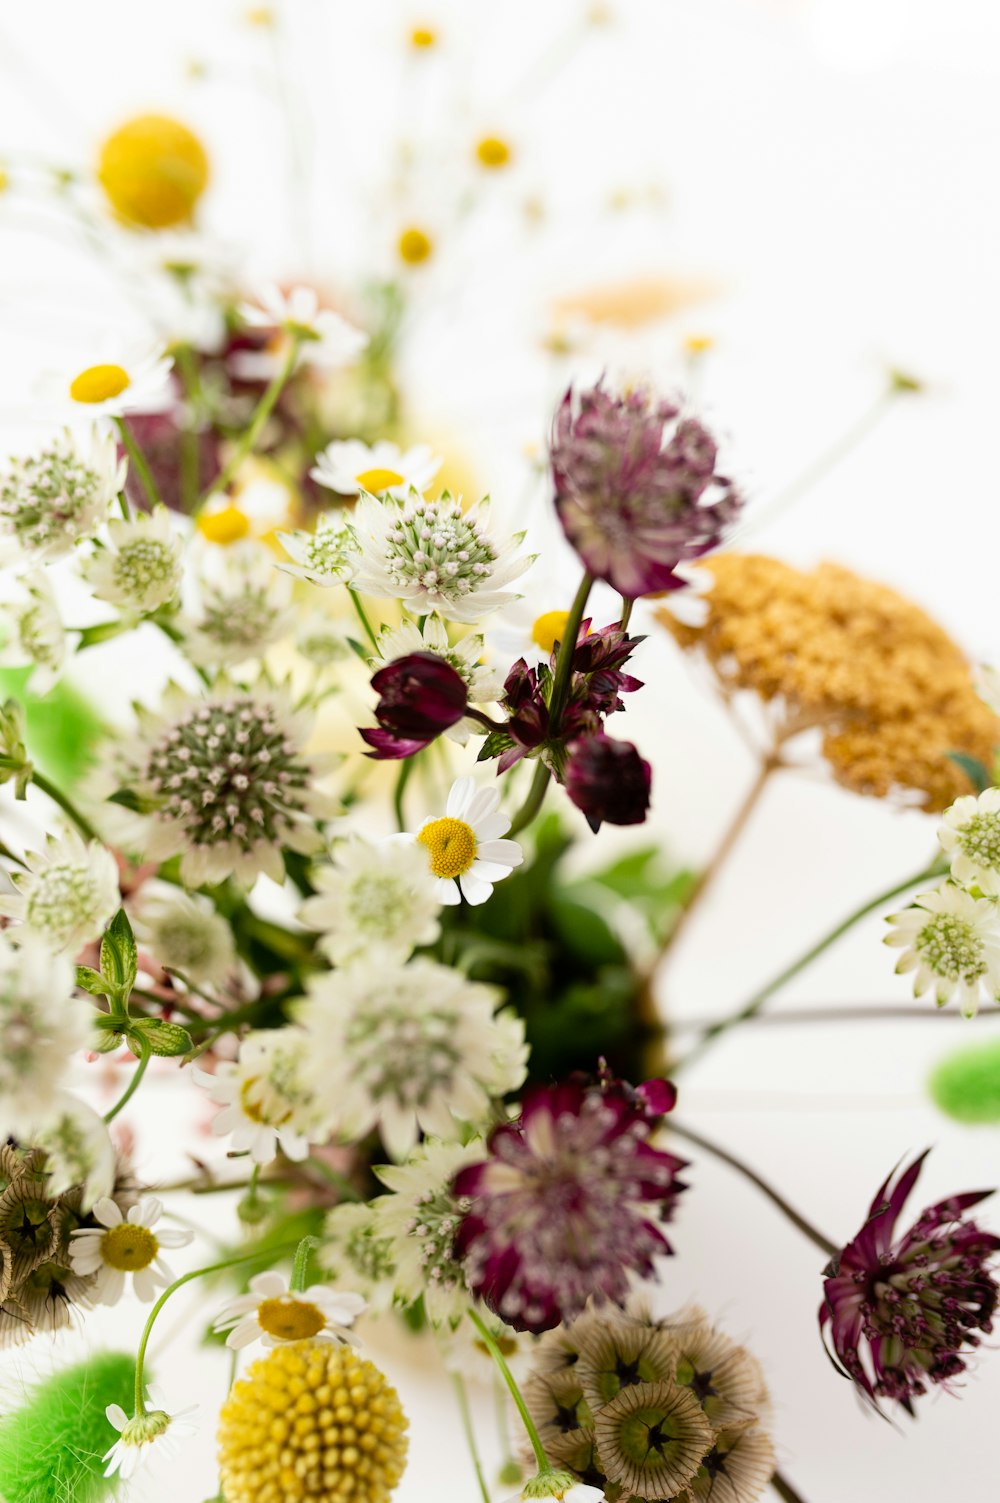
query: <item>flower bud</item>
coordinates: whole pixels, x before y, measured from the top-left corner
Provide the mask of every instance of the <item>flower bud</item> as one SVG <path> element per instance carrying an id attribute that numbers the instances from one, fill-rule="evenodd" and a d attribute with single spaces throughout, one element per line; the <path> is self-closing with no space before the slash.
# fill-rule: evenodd
<path id="1" fill-rule="evenodd" d="M 360 735 L 374 750 L 366 755 L 379 759 L 403 759 L 420 751 L 441 733 L 462 719 L 467 707 L 467 688 L 463 679 L 444 659 L 433 653 L 416 652 L 390 662 L 373 676 L 371 683 L 380 696 L 375 712 L 380 728 L 362 729 Z"/>
<path id="2" fill-rule="evenodd" d="M 643 823 L 648 813 L 651 782 L 651 766 L 641 757 L 634 744 L 613 739 L 601 733 L 571 743 L 565 774 L 565 784 L 571 800 L 584 814 L 595 834 L 603 821 L 619 825 Z"/>

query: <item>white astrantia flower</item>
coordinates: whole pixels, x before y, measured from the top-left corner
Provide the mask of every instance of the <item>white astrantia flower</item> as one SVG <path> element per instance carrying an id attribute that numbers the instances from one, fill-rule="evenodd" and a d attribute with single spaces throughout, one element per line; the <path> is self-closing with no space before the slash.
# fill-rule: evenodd
<path id="1" fill-rule="evenodd" d="M 351 632 L 347 625 L 318 609 L 300 618 L 295 630 L 295 646 L 300 655 L 316 669 L 325 669 L 352 659 L 353 650 L 350 644 Z"/>
<path id="2" fill-rule="evenodd" d="M 313 1091 L 312 1069 L 307 1057 L 312 1042 L 301 1028 L 288 1027 L 250 1033 L 241 1041 L 238 1060 L 221 1062 L 213 1075 L 196 1068 L 193 1075 L 198 1084 L 208 1089 L 211 1099 L 224 1108 L 213 1118 L 212 1131 L 215 1136 L 231 1136 L 233 1151 L 248 1152 L 255 1163 L 262 1165 L 273 1161 L 279 1150 L 295 1162 L 308 1157 L 310 1142 L 323 1142 L 324 1135 L 318 1128 L 318 1107 Z"/>
<path id="3" fill-rule="evenodd" d="M 55 1106 L 73 1053 L 86 1047 L 91 1039 L 94 1011 L 91 1003 L 74 994 L 75 970 L 67 956 L 52 953 L 42 938 L 29 932 L 16 947 L 6 932 L 0 930 L 0 1142 L 9 1137 L 24 1138 L 25 1125 Z"/>
<path id="4" fill-rule="evenodd" d="M 178 1454 L 179 1442 L 195 1434 L 198 1428 L 188 1418 L 197 1411 L 197 1405 L 188 1406 L 171 1414 L 166 1411 L 164 1397 L 159 1389 L 150 1384 L 147 1394 L 147 1404 L 157 1407 L 149 1408 L 142 1414 L 130 1418 L 118 1404 L 107 1405 L 106 1416 L 113 1428 L 119 1432 L 119 1438 L 102 1458 L 108 1463 L 104 1475 L 109 1478 L 118 1473 L 126 1481 L 155 1457 L 157 1461 L 169 1460 Z"/>
<path id="5" fill-rule="evenodd" d="M 185 650 L 191 661 L 200 666 L 229 667 L 263 657 L 267 650 L 290 631 L 294 618 L 291 606 L 291 588 L 288 580 L 275 577 L 272 554 L 262 544 L 235 544 L 224 554 L 222 565 L 211 578 L 202 579 L 200 610 L 186 633 Z"/>
<path id="6" fill-rule="evenodd" d="M 110 546 L 96 550 L 80 569 L 96 597 L 129 610 L 148 613 L 169 602 L 176 594 L 181 581 L 183 544 L 167 510 L 161 507 L 150 514 L 138 512 L 131 520 L 113 519 L 108 525 Z"/>
<path id="7" fill-rule="evenodd" d="M 134 901 L 135 934 L 159 965 L 177 972 L 197 985 L 222 985 L 233 971 L 237 960 L 232 929 L 208 898 L 196 893 L 187 893 L 170 884 L 154 882 L 143 885 Z"/>
<path id="8" fill-rule="evenodd" d="M 93 427 L 84 438 L 65 429 L 32 454 L 9 459 L 0 474 L 0 535 L 9 539 L 16 552 L 24 558 L 50 561 L 70 553 L 79 541 L 93 537 L 107 519 L 110 507 L 126 481 L 127 462 L 119 459 L 115 435 Z"/>
<path id="9" fill-rule="evenodd" d="M 516 554 L 524 534 L 519 533 L 500 544 L 491 535 L 488 497 L 466 509 L 446 491 L 435 501 L 428 501 L 413 491 L 405 501 L 383 500 L 362 493 L 350 518 L 360 556 L 354 586 L 363 593 L 410 602 L 420 614 L 436 609 L 448 620 L 472 623 L 515 598 L 506 588 L 532 564 L 533 558 Z"/>
<path id="10" fill-rule="evenodd" d="M 118 344 L 107 348 L 95 363 L 50 374 L 40 383 L 39 400 L 59 411 L 65 420 L 77 422 L 84 418 L 114 418 L 133 412 L 149 413 L 167 410 L 173 400 L 170 378 L 173 359 L 165 354 L 162 346 L 153 347 Z"/>
<path id="11" fill-rule="evenodd" d="M 517 1087 L 525 1078 L 527 1054 L 523 1020 L 508 1011 L 493 1015 L 501 994 L 494 988 L 467 981 L 459 971 L 419 958 L 406 965 L 372 967 L 362 962 L 310 979 L 307 998 L 298 1004 L 295 1015 L 307 1034 L 306 1061 L 318 1105 L 331 1132 L 353 1142 L 377 1126 L 390 1156 L 400 1161 L 413 1149 L 420 1130 L 447 1139 L 459 1136 L 458 1122 L 480 1124 L 489 1113 L 491 1100 Z"/>
<path id="12" fill-rule="evenodd" d="M 416 445 L 404 451 L 396 444 L 383 440 L 370 446 L 356 439 L 331 442 L 319 455 L 310 475 L 318 484 L 343 496 L 355 496 L 362 492 L 405 500 L 411 489 L 422 494 L 427 489 L 443 462 L 427 445 Z"/>
<path id="13" fill-rule="evenodd" d="M 244 303 L 239 310 L 241 316 L 250 327 L 280 330 L 285 336 L 299 340 L 298 364 L 310 364 L 322 369 L 332 369 L 352 363 L 368 343 L 368 335 L 333 310 L 320 308 L 318 296 L 314 288 L 297 286 L 286 295 L 274 284 L 262 287 L 256 303 Z M 274 367 L 278 369 L 285 354 L 273 356 Z"/>
<path id="14" fill-rule="evenodd" d="M 83 945 L 98 938 L 120 904 L 118 869 L 111 852 L 96 841 L 85 843 L 75 831 L 69 831 L 59 836 L 49 836 L 43 853 L 25 853 L 26 869 L 10 873 L 16 892 L 0 894 L 0 914 L 21 921 L 23 929 L 10 932 L 16 942 L 29 932 L 37 933 L 53 950 L 75 954 Z"/>
<path id="15" fill-rule="evenodd" d="M 439 936 L 437 884 L 420 849 L 391 840 L 373 844 L 357 836 L 338 847 L 335 863 L 315 867 L 311 876 L 317 893 L 305 900 L 298 915 L 305 927 L 321 933 L 320 948 L 334 964 L 341 965 L 366 957 L 371 965 L 405 961 L 416 947 L 432 944 Z"/>
<path id="16" fill-rule="evenodd" d="M 323 846 L 314 821 L 336 813 L 337 803 L 314 785 L 327 760 L 302 751 L 312 726 L 312 712 L 293 708 L 287 690 L 260 680 L 251 689 L 235 685 L 219 676 L 201 697 L 170 684 L 156 714 L 137 705 L 138 735 L 121 748 L 119 778 L 149 810 L 143 853 L 148 860 L 161 861 L 180 854 L 180 879 L 191 888 L 221 882 L 230 876 L 249 886 L 262 872 L 280 883 L 284 880 L 283 846 L 310 855 Z"/>
<path id="17" fill-rule="evenodd" d="M 325 588 L 352 582 L 358 561 L 353 535 L 343 512 L 334 510 L 319 515 L 314 531 L 278 532 L 278 539 L 293 562 L 278 561 L 277 567 L 285 572 Z"/>
<path id="18" fill-rule="evenodd" d="M 319 1263 L 333 1280 L 359 1290 L 366 1298 L 370 1311 L 384 1311 L 391 1303 L 395 1269 L 392 1244 L 388 1239 L 376 1234 L 373 1210 L 369 1204 L 345 1201 L 331 1209 L 324 1222 L 323 1239 L 315 1254 Z"/>
<path id="19" fill-rule="evenodd" d="M 941 847 L 951 858 L 951 874 L 954 881 L 967 888 L 974 886 L 983 894 L 992 897 L 1000 896 L 1000 788 L 990 787 L 977 796 L 971 795 L 958 798 L 944 813 L 938 836 Z"/>
<path id="20" fill-rule="evenodd" d="M 897 973 L 914 972 L 914 995 L 918 997 L 933 989 L 938 1006 L 944 1006 L 956 996 L 966 1017 L 976 1015 L 982 990 L 991 998 L 1000 999 L 1000 908 L 994 899 L 976 898 L 948 881 L 938 889 L 915 898 L 914 905 L 886 920 L 894 927 L 884 940 L 887 945 L 904 949 L 896 967 Z"/>
<path id="21" fill-rule="evenodd" d="M 249 1283 L 250 1293 L 233 1299 L 224 1306 L 213 1326 L 216 1332 L 230 1331 L 225 1345 L 239 1351 L 259 1338 L 268 1347 L 304 1340 L 356 1343 L 357 1337 L 348 1329 L 366 1308 L 366 1300 L 358 1293 L 313 1285 L 301 1292 L 291 1292 L 287 1281 L 279 1272 L 267 1271 L 252 1278 Z"/>
<path id="22" fill-rule="evenodd" d="M 496 882 L 508 876 L 524 859 L 518 842 L 501 838 L 510 827 L 510 818 L 499 810 L 500 794 L 496 786 L 479 787 L 471 776 L 463 776 L 455 781 L 449 793 L 444 817 L 426 819 L 412 839 L 427 852 L 431 871 L 437 880 L 438 901 L 447 906 L 456 906 L 463 898 L 472 905 L 480 905 L 488 899 Z"/>
<path id="23" fill-rule="evenodd" d="M 40 1113 L 31 1128 L 30 1139 L 34 1145 L 45 1150 L 48 1176 L 47 1191 L 51 1196 L 58 1196 L 77 1186 L 82 1186 L 81 1209 L 87 1211 L 100 1200 L 111 1195 L 115 1183 L 116 1158 L 107 1125 L 99 1114 L 85 1102 L 68 1091 L 59 1091 L 52 1106 Z"/>
<path id="24" fill-rule="evenodd" d="M 131 1207 L 126 1218 L 114 1200 L 106 1196 L 95 1203 L 92 1214 L 101 1225 L 97 1228 L 78 1228 L 71 1233 L 70 1260 L 74 1272 L 84 1277 L 96 1276 L 94 1299 L 98 1304 L 115 1305 L 124 1293 L 127 1275 L 132 1275 L 133 1288 L 140 1301 L 149 1303 L 156 1297 L 157 1291 L 173 1282 L 175 1275 L 160 1256 L 161 1248 L 175 1249 L 187 1246 L 193 1239 L 193 1231 L 178 1229 L 154 1229 L 163 1214 L 163 1206 L 159 1199 L 150 1196 Z"/>
<path id="25" fill-rule="evenodd" d="M 461 1263 L 453 1255 L 454 1234 L 472 1203 L 452 1195 L 450 1184 L 459 1170 L 484 1158 L 484 1147 L 479 1138 L 465 1144 L 428 1139 L 415 1148 L 405 1163 L 377 1167 L 375 1173 L 392 1194 L 379 1196 L 371 1203 L 374 1235 L 389 1242 L 394 1269 L 393 1288 L 397 1301 L 408 1306 L 422 1296 L 429 1319 L 433 1325 L 450 1324 L 462 1318 L 472 1298 L 463 1275 Z"/>
<path id="26" fill-rule="evenodd" d="M 57 682 L 65 664 L 67 652 L 67 633 L 60 615 L 55 595 L 47 574 L 41 570 L 35 570 L 22 581 L 27 599 L 9 607 L 7 614 L 13 631 L 0 656 L 0 661 L 9 666 L 33 666 L 31 689 L 35 695 L 45 695 Z"/>
<path id="27" fill-rule="evenodd" d="M 378 637 L 378 659 L 372 659 L 373 666 L 377 668 L 415 652 L 429 652 L 443 658 L 466 684 L 469 702 L 474 705 L 494 704 L 503 693 L 503 684 L 492 670 L 483 664 L 484 638 L 478 634 L 468 634 L 452 645 L 445 623 L 435 613 L 425 618 L 422 624 L 405 619 L 398 628 L 383 626 Z M 471 734 L 481 728 L 468 716 L 445 730 L 445 735 L 462 745 L 466 744 Z"/>

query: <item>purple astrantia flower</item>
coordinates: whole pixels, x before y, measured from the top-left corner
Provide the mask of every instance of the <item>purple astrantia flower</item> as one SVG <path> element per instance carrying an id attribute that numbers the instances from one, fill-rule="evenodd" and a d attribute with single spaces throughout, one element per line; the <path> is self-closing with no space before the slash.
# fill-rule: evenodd
<path id="1" fill-rule="evenodd" d="M 487 1162 L 462 1169 L 454 1181 L 454 1194 L 472 1201 L 455 1237 L 455 1252 L 464 1262 L 468 1286 L 514 1329 L 542 1332 L 581 1313 L 590 1297 L 623 1305 L 630 1291 L 630 1275 L 652 1276 L 654 1257 L 673 1251 L 654 1221 L 668 1221 L 683 1184 L 677 1179 L 685 1161 L 651 1146 L 648 1139 L 664 1113 L 674 1105 L 675 1093 L 669 1082 L 653 1081 L 635 1089 L 604 1074 L 596 1084 L 575 1078 L 561 1085 L 537 1088 L 525 1095 L 519 1120 L 496 1127 L 489 1137 Z"/>
<path id="2" fill-rule="evenodd" d="M 360 735 L 374 750 L 365 755 L 379 759 L 401 759 L 413 755 L 462 718 L 467 708 L 467 687 L 463 679 L 444 659 L 433 653 L 415 652 L 391 662 L 374 674 L 370 684 L 381 695 L 375 713 L 380 729 L 362 729 Z"/>
<path id="3" fill-rule="evenodd" d="M 627 599 L 679 588 L 684 582 L 674 571 L 718 546 L 740 510 L 744 500 L 731 481 L 716 471 L 717 445 L 707 429 L 696 419 L 682 417 L 679 405 L 641 390 L 617 397 L 599 384 L 576 395 L 568 389 L 554 420 L 550 451 L 556 506 L 565 534 L 593 575 L 608 582 Z"/>
<path id="4" fill-rule="evenodd" d="M 505 695 L 502 704 L 507 716 L 505 727 L 513 744 L 501 753 L 497 769 L 498 774 L 506 771 L 519 760 L 545 743 L 549 733 L 549 716 L 546 696 L 543 689 L 542 672 L 534 667 L 529 668 L 524 658 L 520 658 L 512 667 L 504 683 Z M 544 670 L 546 683 L 550 684 L 548 670 Z"/>
<path id="5" fill-rule="evenodd" d="M 632 743 L 611 738 L 602 733 L 571 742 L 563 779 L 570 799 L 584 814 L 595 834 L 603 822 L 619 825 L 630 825 L 644 822 L 649 809 L 652 769 Z"/>
<path id="6" fill-rule="evenodd" d="M 829 1330 L 835 1364 L 877 1408 L 879 1398 L 894 1399 L 912 1414 L 912 1400 L 934 1384 L 946 1384 L 966 1368 L 963 1353 L 980 1345 L 974 1331 L 990 1332 L 1000 1290 L 987 1265 L 1000 1248 L 1000 1239 L 963 1215 L 992 1191 L 958 1194 L 924 1210 L 910 1230 L 894 1241 L 896 1222 L 924 1164 L 925 1152 L 900 1176 L 889 1193 L 891 1175 L 878 1190 L 862 1230 L 832 1261 L 826 1272 L 820 1329 Z"/>

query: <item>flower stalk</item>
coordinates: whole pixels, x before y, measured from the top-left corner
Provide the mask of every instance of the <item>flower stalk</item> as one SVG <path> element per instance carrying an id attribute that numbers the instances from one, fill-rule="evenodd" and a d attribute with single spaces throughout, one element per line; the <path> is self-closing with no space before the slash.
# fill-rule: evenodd
<path id="1" fill-rule="evenodd" d="M 473 1308 L 469 1306 L 467 1313 L 483 1342 L 508 1390 L 519 1413 L 538 1465 L 540 1474 L 544 1474 L 553 1470 L 540 1439 L 538 1432 L 518 1385 L 498 1345 L 488 1327 Z"/>

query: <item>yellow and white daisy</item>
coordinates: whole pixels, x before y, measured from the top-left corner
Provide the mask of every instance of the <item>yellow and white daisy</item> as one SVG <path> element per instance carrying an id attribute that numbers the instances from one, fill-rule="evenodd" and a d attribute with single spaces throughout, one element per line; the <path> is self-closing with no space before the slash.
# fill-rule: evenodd
<path id="1" fill-rule="evenodd" d="M 300 1028 L 288 1027 L 248 1034 L 241 1042 L 238 1060 L 221 1062 L 213 1075 L 195 1068 L 194 1079 L 208 1090 L 212 1100 L 223 1107 L 211 1124 L 215 1136 L 230 1136 L 234 1152 L 248 1152 L 255 1163 L 262 1165 L 273 1161 L 279 1150 L 295 1162 L 308 1157 L 311 1134 L 315 1133 L 315 1104 L 312 1090 L 305 1078 L 309 1040 Z"/>
<path id="2" fill-rule="evenodd" d="M 309 473 L 317 483 L 343 496 L 356 496 L 362 492 L 405 499 L 411 489 L 424 493 L 443 462 L 426 444 L 413 446 L 404 451 L 390 441 L 379 441 L 370 446 L 358 440 L 333 441 L 318 455 L 316 465 Z"/>
<path id="3" fill-rule="evenodd" d="M 356 1344 L 356 1338 L 349 1328 L 366 1307 L 366 1301 L 360 1294 L 314 1285 L 301 1292 L 290 1291 L 286 1278 L 276 1271 L 268 1271 L 251 1278 L 249 1285 L 250 1293 L 233 1299 L 223 1308 L 214 1324 L 215 1332 L 230 1331 L 225 1345 L 238 1351 L 259 1339 L 268 1347 L 304 1340 L 335 1341 Z"/>
<path id="4" fill-rule="evenodd" d="M 105 1197 L 96 1202 L 92 1213 L 101 1226 L 97 1228 L 79 1228 L 71 1233 L 70 1258 L 73 1271 L 82 1276 L 96 1276 L 94 1298 L 98 1304 L 115 1305 L 124 1293 L 127 1276 L 131 1274 L 133 1287 L 138 1298 L 147 1304 L 153 1300 L 158 1290 L 170 1284 L 175 1276 L 160 1256 L 161 1248 L 176 1249 L 187 1245 L 194 1239 L 191 1230 L 163 1229 L 153 1231 L 163 1212 L 162 1201 L 150 1196 L 131 1207 L 126 1219 L 113 1199 Z"/>
<path id="5" fill-rule="evenodd" d="M 94 425 L 84 437 L 65 429 L 32 454 L 9 458 L 0 474 L 0 531 L 18 557 L 50 561 L 69 554 L 80 540 L 93 537 L 108 517 L 110 507 L 126 482 L 127 462 L 119 457 L 115 435 Z"/>
<path id="6" fill-rule="evenodd" d="M 167 603 L 176 595 L 182 576 L 182 540 L 175 529 L 169 511 L 161 507 L 150 514 L 138 513 L 130 520 L 114 519 L 108 525 L 110 546 L 97 550 L 84 564 L 81 571 L 97 598 L 130 610 L 148 613 Z"/>
<path id="7" fill-rule="evenodd" d="M 110 1477 L 116 1474 L 127 1480 L 148 1463 L 154 1451 L 157 1459 L 168 1460 L 177 1454 L 179 1441 L 195 1434 L 198 1428 L 187 1418 L 197 1412 L 197 1405 L 191 1405 L 170 1415 L 163 1406 L 165 1401 L 161 1391 L 150 1384 L 147 1394 L 149 1404 L 157 1406 L 130 1418 L 118 1404 L 107 1405 L 106 1416 L 113 1428 L 119 1432 L 119 1438 L 102 1458 L 108 1463 L 104 1475 Z"/>
<path id="8" fill-rule="evenodd" d="M 58 374 L 47 374 L 39 384 L 39 399 L 59 411 L 65 421 L 120 417 L 131 412 L 146 413 L 164 411 L 172 405 L 174 398 L 170 380 L 172 360 L 159 345 L 151 348 L 122 344 L 108 347 L 95 362 L 75 366 Z"/>
<path id="9" fill-rule="evenodd" d="M 523 860 L 522 847 L 515 841 L 501 838 L 510 827 L 510 818 L 499 809 L 500 793 L 496 786 L 480 787 L 470 775 L 455 780 L 449 794 L 444 817 L 426 819 L 412 838 L 427 851 L 432 873 L 437 879 L 437 898 L 445 906 L 456 906 L 463 896 L 470 905 L 481 905 L 489 898 L 496 883 L 509 875 Z"/>
<path id="10" fill-rule="evenodd" d="M 296 286 L 285 295 L 274 283 L 261 288 L 256 302 L 241 305 L 239 314 L 250 327 L 279 330 L 285 340 L 292 338 L 299 341 L 298 363 L 331 369 L 350 364 L 368 343 L 368 335 L 331 309 L 321 309 L 315 288 Z M 267 353 L 275 370 L 279 367 L 286 351 L 282 349 Z"/>
<path id="11" fill-rule="evenodd" d="M 24 928 L 10 931 L 10 937 L 17 943 L 23 935 L 34 930 L 54 951 L 76 953 L 87 943 L 98 938 L 120 904 L 118 869 L 111 852 L 95 841 L 86 844 L 74 830 L 48 838 L 44 853 L 26 853 L 24 870 L 10 873 L 16 892 L 0 894 L 0 914 L 20 921 Z"/>

